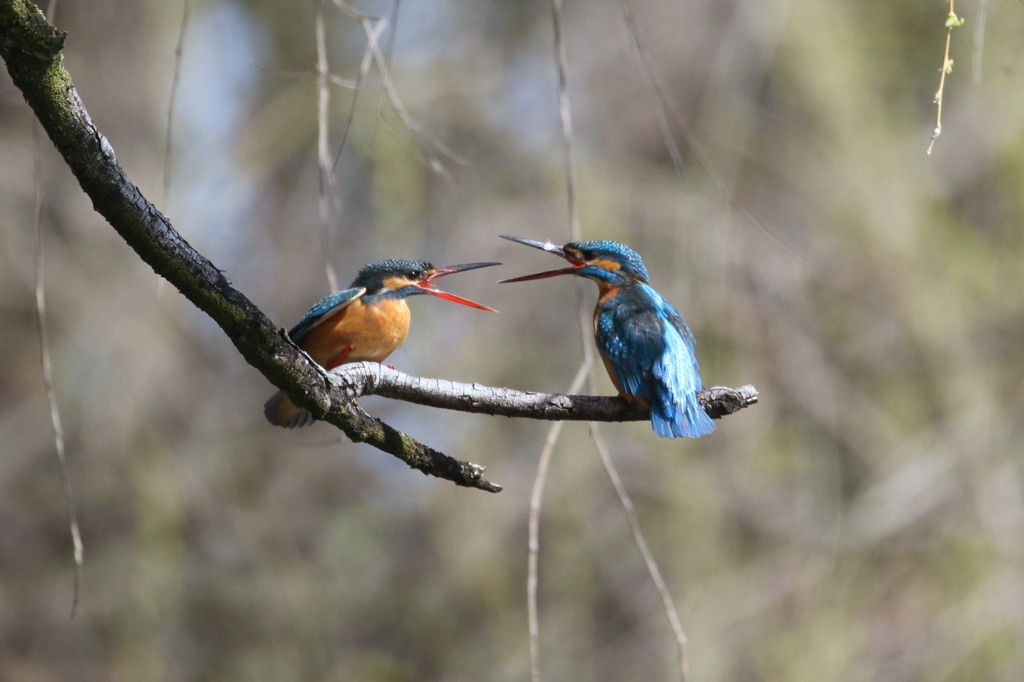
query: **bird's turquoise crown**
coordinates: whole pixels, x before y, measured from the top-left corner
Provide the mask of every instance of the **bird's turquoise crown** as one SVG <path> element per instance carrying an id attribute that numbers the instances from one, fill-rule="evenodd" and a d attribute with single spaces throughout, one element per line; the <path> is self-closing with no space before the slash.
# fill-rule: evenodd
<path id="1" fill-rule="evenodd" d="M 364 266 L 359 272 L 351 286 L 365 288 L 369 291 L 376 291 L 383 287 L 383 282 L 386 277 L 401 274 L 405 275 L 410 279 L 417 279 L 416 273 L 420 273 L 433 269 L 433 265 L 426 262 L 402 259 L 390 259 Z"/>
<path id="2" fill-rule="evenodd" d="M 582 253 L 587 261 L 602 259 L 614 260 L 620 264 L 622 270 L 636 279 L 646 284 L 649 284 L 649 276 L 641 256 L 626 245 L 609 240 L 586 241 L 570 242 L 565 245 L 565 249 L 574 249 Z"/>

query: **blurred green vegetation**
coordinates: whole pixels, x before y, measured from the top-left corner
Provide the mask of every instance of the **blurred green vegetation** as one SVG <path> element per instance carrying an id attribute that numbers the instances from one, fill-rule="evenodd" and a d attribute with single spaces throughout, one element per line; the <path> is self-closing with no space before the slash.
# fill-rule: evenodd
<path id="1" fill-rule="evenodd" d="M 675 169 L 616 2 L 566 3 L 565 26 L 577 156 L 579 209 L 585 237 L 624 240 L 645 256 L 655 286 L 686 315 L 696 335 L 705 384 L 756 384 L 763 400 L 698 441 L 659 441 L 644 423 L 601 427 L 681 612 L 694 680 L 1006 680 L 1024 679 L 1024 163 L 1024 9 L 1019 2 L 989 2 L 982 34 L 976 5 L 960 7 L 941 138 L 926 157 L 945 30 L 944 3 L 737 0 L 672 3 L 640 0 L 630 3 L 683 168 Z M 322 425 L 299 432 L 272 429 L 260 409 L 273 388 L 243 362 L 217 328 L 145 268 L 95 213 L 45 139 L 40 144 L 47 296 L 54 368 L 86 551 L 81 609 L 71 620 L 71 549 L 40 366 L 33 288 L 33 118 L 6 75 L 0 77 L 0 356 L 0 680 L 528 680 L 525 586 L 527 500 L 546 424 L 442 412 L 383 400 L 365 400 L 370 411 L 447 453 L 484 464 L 506 491 L 491 496 L 424 477 Z M 190 4 L 174 118 L 170 191 L 160 210 L 283 327 L 326 292 L 325 257 L 346 284 L 361 264 L 387 257 L 421 257 L 439 264 L 495 259 L 510 276 L 551 262 L 497 238 L 500 233 L 567 241 L 568 233 L 549 7 L 546 3 L 404 2 L 395 27 L 391 77 L 408 114 L 456 157 L 401 123 L 372 69 L 356 99 L 354 122 L 337 170 L 341 209 L 332 210 L 330 252 L 323 254 L 317 219 L 314 3 L 208 1 Z M 584 424 L 567 425 L 552 466 L 543 515 L 540 594 L 542 664 L 545 680 L 674 680 L 672 635 Z M 488 271 L 452 282 L 454 290 L 502 310 L 495 317 L 436 301 L 415 300 L 411 339 L 390 361 L 409 373 L 542 391 L 565 391 L 582 359 L 578 315 L 596 296 L 587 284 L 556 280 L 498 287 Z M 69 33 L 65 61 L 88 108 L 132 178 L 154 202 L 162 196 L 167 109 L 182 7 L 179 3 L 88 1 L 60 4 L 54 22 Z M 331 68 L 341 79 L 357 79 L 366 38 L 357 20 L 327 8 Z M 340 139 L 354 92 L 332 89 L 332 145 Z M 387 15 L 384 2 L 359 8 Z"/>

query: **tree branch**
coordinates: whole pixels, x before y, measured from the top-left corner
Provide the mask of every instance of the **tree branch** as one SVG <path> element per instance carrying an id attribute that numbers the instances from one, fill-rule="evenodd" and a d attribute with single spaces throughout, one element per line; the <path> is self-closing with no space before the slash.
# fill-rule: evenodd
<path id="1" fill-rule="evenodd" d="M 62 50 L 66 34 L 49 25 L 37 7 L 26 0 L 0 0 L 0 53 L 13 80 L 100 215 L 104 217 L 141 258 L 221 327 L 248 363 L 293 399 L 294 403 L 342 430 L 353 442 L 364 442 L 396 457 L 424 473 L 453 481 L 458 485 L 496 492 L 502 487 L 483 479 L 484 467 L 450 458 L 365 413 L 355 401 L 362 395 L 376 394 L 429 406 L 504 416 L 556 420 L 627 421 L 647 419 L 647 411 L 618 398 L 541 394 L 411 377 L 372 363 L 347 364 L 330 374 L 310 359 L 209 261 L 176 232 L 169 221 L 145 198 L 117 163 L 112 146 L 93 123 L 63 65 Z M 708 414 L 717 418 L 756 402 L 757 391 L 748 386 L 737 389 L 711 388 L 700 395 Z"/>
<path id="2" fill-rule="evenodd" d="M 411 376 L 371 361 L 341 365 L 330 372 L 332 387 L 353 401 L 365 395 L 376 395 L 431 407 L 499 416 L 557 421 L 594 421 L 611 422 L 644 421 L 650 418 L 649 409 L 616 396 L 606 397 L 539 393 Z M 697 397 L 708 415 L 716 420 L 758 402 L 758 392 L 753 386 L 747 385 L 739 388 L 715 387 L 703 389 Z"/>

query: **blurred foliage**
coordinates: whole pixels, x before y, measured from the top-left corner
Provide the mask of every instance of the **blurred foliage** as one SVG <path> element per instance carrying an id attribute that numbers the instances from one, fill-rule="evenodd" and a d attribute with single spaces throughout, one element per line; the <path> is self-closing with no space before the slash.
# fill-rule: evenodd
<path id="1" fill-rule="evenodd" d="M 586 237 L 622 239 L 644 254 L 655 285 L 684 312 L 696 333 L 705 384 L 756 384 L 763 400 L 699 441 L 658 441 L 644 423 L 602 427 L 683 617 L 694 680 L 1019 680 L 1024 678 L 1024 232 L 1024 47 L 1021 3 L 991 2 L 982 34 L 975 5 L 962 9 L 945 96 L 944 133 L 927 157 L 947 11 L 943 3 L 710 0 L 671 3 L 639 0 L 630 4 L 683 169 L 675 168 L 617 2 L 566 3 L 565 29 L 576 132 L 579 207 Z M 40 144 L 47 296 L 54 368 L 87 555 L 80 611 L 69 620 L 73 565 L 40 365 L 33 290 L 33 119 L 6 75 L 0 77 L 0 354 L 0 680 L 523 680 L 529 678 L 525 596 L 528 493 L 546 425 L 444 412 L 370 399 L 368 408 L 436 448 L 486 465 L 506 492 L 490 496 L 423 477 L 321 425 L 298 433 L 269 428 L 260 411 L 272 388 L 240 359 L 216 327 L 153 276 L 99 219 L 45 139 Z M 322 254 L 317 209 L 314 3 L 204 1 L 190 4 L 174 118 L 169 194 L 160 209 L 283 327 L 326 292 L 325 256 L 348 282 L 360 265 L 385 257 L 417 257 L 441 264 L 496 259 L 510 276 L 552 263 L 496 237 L 568 238 L 549 6 L 541 2 L 405 1 L 394 26 L 391 76 L 408 113 L 456 158 L 399 120 L 374 69 L 365 76 L 336 176 L 342 200 L 330 219 L 330 253 Z M 673 680 L 674 646 L 665 619 L 584 425 L 568 425 L 553 463 L 543 519 L 541 570 L 542 664 L 548 680 Z M 565 390 L 582 358 L 577 310 L 593 305 L 592 286 L 557 280 L 499 287 L 471 273 L 453 289 L 501 309 L 500 317 L 417 299 L 411 339 L 391 360 L 410 373 L 543 391 Z M 69 33 L 65 61 L 90 111 L 135 182 L 156 202 L 162 196 L 165 130 L 181 3 L 61 2 L 54 22 Z M 327 7 L 331 67 L 341 79 L 357 79 L 366 39 L 357 20 Z M 338 143 L 354 99 L 352 89 L 332 89 L 332 143 Z M 387 15 L 390 5 L 366 2 L 359 9 Z"/>

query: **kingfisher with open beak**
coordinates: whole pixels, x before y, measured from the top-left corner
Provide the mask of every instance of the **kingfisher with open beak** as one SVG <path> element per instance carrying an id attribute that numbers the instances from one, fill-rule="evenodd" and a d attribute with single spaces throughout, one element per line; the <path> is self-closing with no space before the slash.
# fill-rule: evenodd
<path id="1" fill-rule="evenodd" d="M 288 333 L 289 337 L 316 362 L 329 371 L 342 364 L 363 361 L 382 362 L 405 341 L 410 325 L 411 314 L 405 299 L 411 296 L 427 294 L 472 307 L 492 312 L 497 311 L 459 296 L 433 288 L 433 283 L 437 278 L 459 272 L 501 264 L 486 262 L 440 267 L 424 262 L 408 260 L 386 260 L 363 267 L 348 289 L 333 294 L 317 302 Z M 316 421 L 311 413 L 298 407 L 282 392 L 278 391 L 265 403 L 264 414 L 270 423 L 288 428 L 305 426 Z"/>
<path id="2" fill-rule="evenodd" d="M 569 262 L 569 267 L 502 280 L 508 283 L 565 275 L 583 276 L 597 283 L 600 295 L 594 312 L 595 341 L 606 368 L 620 395 L 631 402 L 639 402 L 650 409 L 650 418 L 655 433 L 662 437 L 700 437 L 711 432 L 715 426 L 696 398 L 702 387 L 694 351 L 694 338 L 682 316 L 649 283 L 649 277 L 641 257 L 629 247 L 615 241 L 587 241 L 569 242 L 563 246 L 516 237 L 502 236 L 507 239 L 555 254 Z"/>

